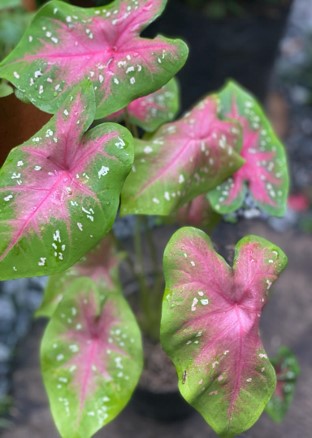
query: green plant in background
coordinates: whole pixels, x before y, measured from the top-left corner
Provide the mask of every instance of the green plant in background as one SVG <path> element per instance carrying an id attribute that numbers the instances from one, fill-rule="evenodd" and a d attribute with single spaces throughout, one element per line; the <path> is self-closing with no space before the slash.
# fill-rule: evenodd
<path id="1" fill-rule="evenodd" d="M 25 11 L 22 6 L 21 0 L 2 0 L 0 7 L 0 60 L 4 59 L 16 45 L 19 41 L 31 19 L 32 14 Z M 13 93 L 13 88 L 9 85 L 7 81 L 1 80 L 0 83 L 0 96 L 3 97 Z"/>
<path id="2" fill-rule="evenodd" d="M 259 319 L 273 283 L 286 265 L 288 259 L 279 247 L 257 236 L 246 236 L 237 244 L 233 269 L 216 253 L 208 236 L 197 228 L 187 227 L 179 229 L 168 242 L 164 258 L 166 288 L 163 300 L 161 286 L 163 279 L 152 229 L 148 224 L 148 216 L 205 227 L 210 213 L 212 218 L 233 212 L 242 205 L 248 191 L 259 207 L 270 215 L 282 216 L 285 212 L 289 181 L 285 152 L 257 101 L 237 84 L 230 82 L 219 92 L 206 96 L 183 116 L 175 121 L 179 98 L 174 76 L 185 63 L 189 51 L 184 42 L 159 36 L 151 40 L 140 36 L 140 32 L 162 13 L 165 0 L 117 0 L 104 7 L 83 9 L 58 1 L 50 2 L 38 11 L 18 45 L 0 65 L 0 76 L 14 85 L 24 98 L 54 116 L 34 136 L 11 152 L 0 172 L 0 276 L 2 280 L 41 275 L 50 275 L 43 302 L 37 314 L 49 318 L 41 347 L 41 369 L 55 423 L 63 438 L 89 437 L 117 416 L 129 400 L 142 372 L 143 360 L 141 333 L 160 343 L 176 365 L 180 390 L 185 399 L 198 410 L 220 436 L 232 437 L 252 427 L 275 392 L 276 374 L 264 350 L 259 333 Z M 117 215 L 135 215 L 134 255 L 119 250 L 124 244 L 111 230 Z M 133 314 L 123 293 L 118 268 L 122 260 L 127 261 L 139 289 L 137 315 Z M 147 271 L 143 246 L 147 246 L 152 257 Z M 154 285 L 150 285 L 150 273 L 156 274 Z"/>

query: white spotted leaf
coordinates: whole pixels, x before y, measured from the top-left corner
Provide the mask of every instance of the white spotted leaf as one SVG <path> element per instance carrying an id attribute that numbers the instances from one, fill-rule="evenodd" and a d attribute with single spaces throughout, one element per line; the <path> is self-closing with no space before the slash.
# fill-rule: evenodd
<path id="1" fill-rule="evenodd" d="M 262 310 L 268 298 L 269 289 L 287 263 L 287 258 L 280 248 L 269 242 L 256 236 L 248 236 L 239 241 L 236 246 L 233 268 L 228 265 L 222 257 L 215 252 L 210 239 L 205 233 L 195 228 L 187 227 L 177 231 L 167 245 L 164 256 L 164 268 L 166 287 L 163 302 L 161 329 L 161 342 L 164 349 L 175 364 L 179 379 L 179 388 L 182 395 L 205 419 L 221 437 L 234 437 L 251 427 L 257 420 L 274 392 L 276 381 L 275 372 L 264 350 L 259 333 L 259 322 Z"/>
<path id="2" fill-rule="evenodd" d="M 73 281 L 65 296 L 54 313 L 46 329 L 41 346 L 41 366 L 44 383 L 47 391 L 54 420 L 62 438 L 89 438 L 98 430 L 115 418 L 128 402 L 141 374 L 143 362 L 140 331 L 133 314 L 122 294 L 117 291 L 108 291 L 92 279 L 82 278 Z"/>
<path id="3" fill-rule="evenodd" d="M 69 285 L 77 278 L 84 276 L 90 278 L 98 283 L 108 291 L 116 290 L 120 289 L 120 285 L 118 268 L 123 255 L 118 253 L 113 235 L 109 234 L 92 250 L 87 253 L 80 261 L 64 272 L 50 276 L 44 291 L 44 295 L 42 303 L 36 312 L 36 317 L 51 317 L 60 302 L 63 298 Z"/>
<path id="4" fill-rule="evenodd" d="M 97 244 L 102 237 L 111 229 L 118 209 L 120 192 L 133 160 L 133 152 L 132 137 L 128 130 L 114 123 L 107 123 L 99 125 L 85 133 L 93 121 L 95 110 L 95 103 L 92 86 L 87 83 L 77 88 L 77 93 L 67 99 L 57 114 L 36 134 L 22 145 L 12 150 L 0 171 L 0 280 L 29 276 L 49 275 L 66 270 Z M 88 106 L 88 111 L 83 110 Z"/>
<path id="5" fill-rule="evenodd" d="M 166 0 L 116 0 L 106 6 L 95 8 L 80 8 L 58 1 L 51 1 L 40 9 L 22 38 L 19 44 L 0 65 L 0 77 L 7 79 L 28 97 L 32 103 L 44 111 L 54 113 L 69 93 L 72 87 L 85 78 L 89 78 L 92 82 L 96 93 L 97 111 L 97 118 L 104 117 L 128 105 L 133 99 L 153 92 L 168 82 L 180 69 L 185 63 L 188 52 L 187 45 L 180 40 L 169 39 L 161 36 L 151 39 L 140 37 L 140 32 L 160 15 L 166 4 Z"/>
<path id="6" fill-rule="evenodd" d="M 122 192 L 121 209 L 121 214 L 144 214 L 169 215 L 188 202 L 218 185 L 228 177 L 243 164 L 243 160 L 235 150 L 240 142 L 240 131 L 234 122 L 221 120 L 218 116 L 216 96 L 207 96 L 188 113 L 178 121 L 165 124 L 146 140 L 135 140 L 135 160 L 131 172 L 127 178 Z"/>
<path id="7" fill-rule="evenodd" d="M 212 207 L 219 213 L 224 214 L 233 212 L 243 205 L 245 195 L 248 190 L 260 208 L 268 214 L 276 216 L 284 216 L 286 209 L 289 184 L 287 161 L 284 147 L 274 132 L 272 126 L 254 97 L 233 82 L 229 82 L 218 95 L 219 97 L 222 116 L 238 121 L 242 128 L 242 139 L 243 143 L 241 153 L 245 163 L 233 176 L 208 194 Z"/>
<path id="8" fill-rule="evenodd" d="M 147 132 L 152 132 L 159 128 L 163 124 L 172 120 L 178 111 L 179 109 L 179 93 L 177 81 L 174 78 L 157 91 L 146 96 L 141 97 L 131 102 L 126 108 L 115 113 L 108 117 L 109 120 L 117 121 L 124 120 L 128 118 L 129 122 L 140 127 Z"/>

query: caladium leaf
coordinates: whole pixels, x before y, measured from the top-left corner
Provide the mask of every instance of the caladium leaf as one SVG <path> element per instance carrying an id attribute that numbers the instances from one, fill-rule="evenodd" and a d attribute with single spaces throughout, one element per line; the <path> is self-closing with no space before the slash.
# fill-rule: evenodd
<path id="1" fill-rule="evenodd" d="M 95 281 L 108 291 L 120 289 L 120 285 L 118 267 L 121 260 L 122 256 L 117 250 L 114 237 L 112 235 L 108 235 L 92 250 L 77 263 L 63 273 L 52 275 L 49 279 L 44 292 L 44 297 L 42 303 L 36 312 L 36 317 L 51 317 L 60 302 L 63 298 L 69 285 L 77 278 L 85 276 Z"/>
<path id="2" fill-rule="evenodd" d="M 236 144 L 240 142 L 240 132 L 236 124 L 228 121 L 221 121 L 218 117 L 216 97 L 210 96 L 203 100 L 181 119 L 175 122 L 164 125 L 153 135 L 147 140 L 135 140 L 135 161 L 131 172 L 126 180 L 122 195 L 121 214 L 145 214 L 168 215 L 195 197 L 215 187 L 223 181 L 243 164 L 242 158 L 235 152 Z"/>
<path id="3" fill-rule="evenodd" d="M 0 79 L 0 98 L 2 97 L 6 97 L 12 94 L 13 92 L 13 88 L 5 81 L 1 81 Z"/>
<path id="4" fill-rule="evenodd" d="M 288 260 L 285 255 L 278 247 L 263 239 L 255 236 L 245 237 L 237 243 L 233 268 L 228 265 L 223 258 L 216 253 L 208 236 L 198 229 L 187 227 L 177 231 L 168 243 L 164 256 L 164 266 L 166 289 L 164 297 L 161 327 L 161 342 L 166 352 L 175 364 L 179 378 L 179 388 L 183 396 L 194 408 L 198 410 L 214 430 L 223 437 L 234 437 L 250 427 L 257 420 L 274 391 L 276 381 L 275 372 L 264 350 L 259 334 L 259 320 L 262 309 L 267 300 L 269 289 Z"/>
<path id="5" fill-rule="evenodd" d="M 73 97 L 69 97 L 60 111 L 33 137 L 21 146 L 12 150 L 0 172 L 0 279 L 13 278 L 51 274 L 63 271 L 71 266 L 93 247 L 111 228 L 118 208 L 120 191 L 133 159 L 132 138 L 129 131 L 119 125 L 111 123 L 101 124 L 84 134 L 92 122 L 95 110 L 95 102 L 92 93 L 92 86 L 86 85 Z"/>
<path id="6" fill-rule="evenodd" d="M 109 116 L 108 120 L 119 121 L 124 120 L 128 116 L 129 122 L 140 127 L 148 132 L 152 132 L 159 128 L 163 124 L 172 120 L 179 109 L 179 93 L 177 81 L 174 78 L 157 91 L 153 93 L 134 100 L 124 109 L 117 112 Z"/>
<path id="7" fill-rule="evenodd" d="M 210 204 L 205 195 L 200 195 L 194 199 L 189 203 L 180 208 L 175 215 L 177 223 L 181 225 L 187 225 L 199 227 L 207 229 L 211 229 L 220 220 L 221 216 L 216 213 L 212 208 Z"/>
<path id="8" fill-rule="evenodd" d="M 142 368 L 142 349 L 140 332 L 134 316 L 122 294 L 107 291 L 90 279 L 82 278 L 74 281 L 52 317 L 46 329 L 41 346 L 41 365 L 44 382 L 49 398 L 53 416 L 58 429 L 63 438 L 89 438 L 104 425 L 114 419 L 127 403 L 138 381 Z"/>
<path id="9" fill-rule="evenodd" d="M 292 402 L 296 385 L 297 379 L 300 373 L 300 368 L 297 360 L 294 354 L 286 347 L 281 347 L 276 356 L 270 359 L 275 369 L 277 377 L 277 384 L 275 392 L 266 407 L 267 414 L 275 421 L 279 422 L 283 420 Z"/>
<path id="10" fill-rule="evenodd" d="M 243 143 L 241 154 L 246 163 L 231 177 L 218 187 L 209 193 L 209 199 L 215 210 L 221 214 L 231 213 L 239 208 L 243 202 L 248 188 L 254 199 L 262 210 L 270 215 L 283 216 L 286 211 L 289 181 L 287 163 L 284 147 L 274 132 L 269 121 L 264 114 L 260 106 L 252 96 L 233 82 L 229 82 L 219 94 L 221 112 L 224 117 L 232 118 L 240 122 L 242 127 Z"/>
<path id="11" fill-rule="evenodd" d="M 103 117 L 126 106 L 135 98 L 155 91 L 170 80 L 185 63 L 188 52 L 187 46 L 180 40 L 173 40 L 159 36 L 154 39 L 140 38 L 140 32 L 160 15 L 166 4 L 166 0 L 116 0 L 110 4 L 103 7 L 85 9 L 69 5 L 59 1 L 51 1 L 38 12 L 19 44 L 2 63 L 0 69 L 0 76 L 7 79 L 28 96 L 32 103 L 44 111 L 54 113 L 75 84 L 87 77 L 92 81 L 96 92 L 97 110 L 97 118 Z"/>

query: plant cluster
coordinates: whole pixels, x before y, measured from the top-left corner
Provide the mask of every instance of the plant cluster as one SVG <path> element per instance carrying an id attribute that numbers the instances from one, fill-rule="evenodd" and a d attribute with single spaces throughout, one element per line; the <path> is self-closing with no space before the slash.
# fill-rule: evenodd
<path id="1" fill-rule="evenodd" d="M 159 36 L 148 40 L 139 33 L 163 11 L 166 0 L 117 0 L 104 7 L 84 9 L 53 0 L 39 10 L 18 45 L 0 65 L 0 76 L 14 85 L 23 99 L 53 115 L 48 123 L 28 141 L 12 150 L 0 172 L 0 280 L 31 276 L 49 275 L 50 279 L 38 314 L 50 318 L 40 346 L 42 374 L 56 425 L 63 438 L 89 437 L 117 416 L 129 400 L 142 372 L 143 358 L 140 328 L 154 339 L 159 337 L 164 349 L 175 364 L 182 396 L 200 412 L 217 433 L 225 437 L 235 436 L 253 425 L 273 395 L 276 384 L 276 373 L 265 352 L 259 334 L 259 319 L 272 285 L 286 265 L 287 258 L 279 247 L 257 236 L 246 236 L 237 243 L 233 268 L 214 250 L 210 239 L 204 231 L 189 226 L 180 228 L 169 241 L 164 256 L 165 291 L 161 309 L 160 295 L 148 287 L 144 271 L 140 225 L 148 215 L 205 228 L 213 217 L 233 213 L 242 205 L 248 191 L 261 210 L 270 215 L 284 215 L 288 191 L 288 173 L 285 151 L 259 105 L 251 95 L 231 81 L 219 92 L 206 96 L 182 117 L 174 121 L 178 108 L 178 87 L 174 76 L 186 61 L 188 49 L 183 41 Z M 118 267 L 125 255 L 119 253 L 112 229 L 117 213 L 121 216 L 135 215 L 137 226 L 135 237 L 136 259 L 133 268 L 140 290 L 139 325 L 122 291 Z M 155 246 L 149 231 L 146 238 L 152 253 Z M 287 407 L 291 397 L 277 397 Z M 281 382 L 278 395 L 284 394 Z M 129 265 L 134 262 L 128 254 Z"/>

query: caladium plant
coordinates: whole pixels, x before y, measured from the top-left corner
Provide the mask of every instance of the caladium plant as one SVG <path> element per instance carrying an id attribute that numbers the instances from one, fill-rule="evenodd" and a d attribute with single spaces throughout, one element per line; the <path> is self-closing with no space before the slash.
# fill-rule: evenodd
<path id="1" fill-rule="evenodd" d="M 125 108 L 109 116 L 108 119 L 114 121 L 118 121 L 125 120 L 141 128 L 147 132 L 153 132 L 163 124 L 173 119 L 179 108 L 179 93 L 177 81 L 173 77 L 168 83 L 158 90 L 153 93 L 134 100 Z"/>
<path id="2" fill-rule="evenodd" d="M 19 44 L 6 59 L 0 68 L 0 75 L 11 82 L 35 105 L 44 111 L 54 113 L 75 85 L 85 78 L 90 78 L 96 91 L 97 111 L 97 118 L 106 116 L 126 106 L 135 98 L 156 90 L 169 81 L 184 64 L 188 53 L 187 45 L 179 40 L 172 40 L 162 37 L 157 37 L 152 40 L 140 37 L 140 32 L 160 15 L 165 5 L 165 0 L 116 0 L 105 7 L 83 9 L 57 1 L 51 1 L 38 12 Z"/>
<path id="3" fill-rule="evenodd" d="M 220 120 L 218 115 L 217 96 L 209 96 L 203 100 L 181 119 L 175 122 L 164 125 L 146 140 L 135 140 L 135 158 L 132 170 L 125 183 L 122 195 L 121 208 L 121 214 L 145 214 L 168 215 L 197 196 L 207 192 L 224 180 L 242 165 L 244 161 L 235 150 L 240 139 L 240 130 L 236 123 Z"/>
<path id="4" fill-rule="evenodd" d="M 1 241 L 0 248 L 0 279 L 13 278 L 31 275 L 45 275 L 63 271 L 77 261 L 109 231 L 114 221 L 119 203 L 119 196 L 125 177 L 130 170 L 133 154 L 130 132 L 119 125 L 109 123 L 99 125 L 85 133 L 94 119 L 95 103 L 93 90 L 89 83 L 81 83 L 78 93 L 68 97 L 58 113 L 31 139 L 11 152 L 1 171 L 0 190 L 1 217 L 0 226 Z M 88 111 L 83 110 L 88 106 Z"/>
<path id="5" fill-rule="evenodd" d="M 281 347 L 276 356 L 270 359 L 275 369 L 277 378 L 277 385 L 273 396 L 265 408 L 267 413 L 275 422 L 281 422 L 285 416 L 290 406 L 293 399 L 297 379 L 300 373 L 300 367 L 294 353 L 285 347 Z"/>
<path id="6" fill-rule="evenodd" d="M 174 234 L 167 246 L 164 256 L 164 267 L 166 286 L 163 303 L 161 343 L 176 365 L 181 393 L 204 417 L 220 436 L 231 437 L 236 436 L 251 426 L 256 421 L 273 394 L 276 382 L 275 373 L 261 342 L 259 334 L 259 320 L 262 309 L 268 298 L 268 292 L 278 275 L 284 268 L 287 262 L 286 256 L 278 247 L 259 237 L 247 236 L 237 243 L 233 269 L 216 253 L 208 236 L 203 232 L 194 228 L 182 228 Z"/>
<path id="7" fill-rule="evenodd" d="M 224 117 L 232 118 L 240 122 L 242 129 L 242 147 L 241 154 L 245 161 L 244 165 L 227 180 L 209 193 L 209 200 L 217 212 L 224 214 L 237 210 L 243 203 L 247 189 L 249 190 L 259 207 L 268 214 L 283 216 L 285 212 L 288 193 L 288 174 L 286 157 L 284 148 L 274 132 L 268 120 L 256 100 L 233 82 L 229 82 L 219 94 L 221 112 Z"/>
<path id="8" fill-rule="evenodd" d="M 56 426 L 63 438 L 88 438 L 119 414 L 130 398 L 140 377 L 143 361 L 141 333 L 160 343 L 176 365 L 181 394 L 201 414 L 220 436 L 231 437 L 247 429 L 256 421 L 274 393 L 276 374 L 265 353 L 258 330 L 260 316 L 271 286 L 286 264 L 286 256 L 278 247 L 260 237 L 248 236 L 238 242 L 233 269 L 216 253 L 208 236 L 197 228 L 182 228 L 172 237 L 165 252 L 164 265 L 166 288 L 163 301 L 159 289 L 163 279 L 152 229 L 146 216 L 154 216 L 152 223 L 174 223 L 212 229 L 222 217 L 240 207 L 248 188 L 261 209 L 271 215 L 282 215 L 286 205 L 288 176 L 284 150 L 255 98 L 232 82 L 219 92 L 206 96 L 183 116 L 172 122 L 178 110 L 178 85 L 173 76 L 184 65 L 188 50 L 184 42 L 159 36 L 148 40 L 139 33 L 162 12 L 166 0 L 117 0 L 103 7 L 83 9 L 53 0 L 38 11 L 19 44 L 0 65 L 0 76 L 16 87 L 16 95 L 54 115 L 42 129 L 11 152 L 0 171 L 0 280 L 37 275 L 50 275 L 43 301 L 36 315 L 50 318 L 40 347 L 42 373 Z M 133 314 L 124 295 L 119 266 L 127 261 L 137 285 L 139 298 Z M 132 251 L 112 229 L 118 210 L 120 215 L 136 215 Z M 146 251 L 150 254 L 151 263 L 144 263 Z M 272 412 L 274 397 L 266 408 Z"/>

